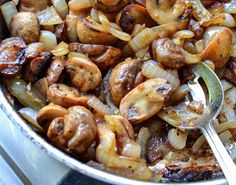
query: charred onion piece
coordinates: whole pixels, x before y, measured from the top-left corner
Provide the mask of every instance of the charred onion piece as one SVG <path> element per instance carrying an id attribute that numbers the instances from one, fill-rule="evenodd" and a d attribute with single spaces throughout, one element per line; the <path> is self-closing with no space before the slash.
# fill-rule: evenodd
<path id="1" fill-rule="evenodd" d="M 164 104 L 169 97 L 170 93 L 172 92 L 172 88 L 170 84 L 168 84 L 166 80 L 158 78 L 154 79 L 151 79 L 146 81 L 139 85 L 131 91 L 121 100 L 120 107 L 120 112 L 122 116 L 123 116 L 133 123 L 139 123 L 146 120 L 157 113 L 158 112 L 163 108 Z"/>
<path id="2" fill-rule="evenodd" d="M 86 44 L 76 43 L 71 43 L 69 46 L 71 51 L 73 52 L 77 52 L 85 54 L 91 59 L 91 61 L 95 63 L 101 70 L 105 70 L 111 67 L 112 65 L 117 63 L 121 55 L 121 50 L 117 48 L 111 46 L 103 45 Z"/>
<path id="3" fill-rule="evenodd" d="M 81 92 L 86 92 L 97 87 L 100 84 L 102 77 L 101 73 L 97 66 L 92 62 L 84 58 L 73 57 L 69 58 L 66 64 L 66 68 L 71 80 L 71 82 L 75 88 L 76 87 L 79 88 Z"/>
<path id="4" fill-rule="evenodd" d="M 22 37 L 25 41 L 25 42 L 29 44 L 30 43 L 36 42 L 39 40 L 40 28 L 39 22 L 35 13 L 27 12 L 20 12 L 16 14 L 13 17 L 11 24 L 11 32 L 12 36 L 18 36 Z"/>
<path id="5" fill-rule="evenodd" d="M 89 44 L 98 44 L 111 45 L 115 44 L 118 40 L 118 38 L 117 38 L 108 32 L 106 28 L 101 24 L 100 24 L 93 20 L 89 18 L 80 18 L 77 24 L 77 32 L 79 39 L 82 43 Z"/>
<path id="6" fill-rule="evenodd" d="M 127 59 L 127 60 L 119 64 L 113 69 L 109 79 L 109 85 L 111 97 L 113 101 L 116 105 L 119 105 L 122 98 L 137 85 L 140 85 L 135 83 L 138 74 L 141 70 L 141 64 L 140 60 L 136 59 Z"/>
<path id="7" fill-rule="evenodd" d="M 116 19 L 116 23 L 121 27 L 123 31 L 130 33 L 132 33 L 136 24 L 141 24 L 141 25 L 145 24 L 146 27 L 151 27 L 155 25 L 156 23 L 152 19 L 148 13 L 145 7 L 142 6 L 137 4 L 132 4 L 127 6 L 117 15 Z"/>

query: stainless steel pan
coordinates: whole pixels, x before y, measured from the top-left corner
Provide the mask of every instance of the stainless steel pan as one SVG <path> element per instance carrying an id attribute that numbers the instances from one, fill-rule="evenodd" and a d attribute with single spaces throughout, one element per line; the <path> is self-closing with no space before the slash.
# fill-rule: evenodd
<path id="1" fill-rule="evenodd" d="M 118 184 L 129 185 L 133 184 L 138 185 L 156 185 L 158 184 L 163 185 L 178 184 L 176 183 L 155 183 L 143 182 L 125 178 L 102 171 L 98 170 L 87 165 L 71 157 L 50 144 L 43 138 L 34 131 L 32 129 L 26 122 L 26 121 L 19 116 L 14 107 L 8 100 L 6 95 L 7 93 L 6 89 L 3 83 L 2 84 L 0 78 L 0 107 L 3 111 L 9 118 L 16 127 L 30 140 L 38 147 L 48 154 L 69 167 L 83 174 L 99 180 L 113 184 Z M 188 183 L 190 185 L 222 185 L 227 183 L 223 176 L 218 179 Z M 0 40 L 7 37 L 6 28 L 3 21 L 1 14 L 0 16 Z M 0 0 L 0 5 L 7 0 Z"/>

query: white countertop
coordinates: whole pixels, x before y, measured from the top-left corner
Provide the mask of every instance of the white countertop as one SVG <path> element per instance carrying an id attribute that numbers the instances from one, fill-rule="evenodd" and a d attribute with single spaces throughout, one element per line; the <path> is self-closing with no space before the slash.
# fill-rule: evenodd
<path id="1" fill-rule="evenodd" d="M 15 185 L 25 184 L 44 185 L 54 185 L 58 182 L 66 175 L 69 170 L 69 168 L 64 165 L 53 158 L 45 154 L 42 150 L 37 147 L 27 138 L 23 135 L 17 127 L 12 123 L 10 121 L 2 111 L 0 108 L 0 185 Z"/>

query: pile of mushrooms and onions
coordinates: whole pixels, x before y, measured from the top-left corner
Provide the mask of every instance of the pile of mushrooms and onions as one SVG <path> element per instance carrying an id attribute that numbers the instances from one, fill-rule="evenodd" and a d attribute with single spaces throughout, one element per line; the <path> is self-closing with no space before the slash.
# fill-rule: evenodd
<path id="1" fill-rule="evenodd" d="M 188 81 L 194 78 L 192 68 L 194 64 L 203 62 L 216 72 L 221 80 L 225 94 L 225 101 L 221 113 L 215 121 L 215 128 L 227 149 L 231 150 L 236 137 L 236 1 L 198 0 L 87 0 L 43 0 L 37 1 L 29 0 L 7 1 L 0 6 L 1 12 L 4 18 L 9 37 L 0 42 L 0 68 L 1 80 L 6 86 L 12 98 L 13 104 L 21 105 L 17 111 L 29 124 L 38 133 L 59 149 L 95 168 L 130 178 L 139 180 L 159 182 L 182 181 L 194 181 L 213 178 L 221 174 L 220 169 L 204 137 L 199 131 L 187 131 L 178 129 L 178 125 L 188 123 L 200 117 L 204 112 L 203 102 L 194 101 L 187 96 L 189 92 Z"/>

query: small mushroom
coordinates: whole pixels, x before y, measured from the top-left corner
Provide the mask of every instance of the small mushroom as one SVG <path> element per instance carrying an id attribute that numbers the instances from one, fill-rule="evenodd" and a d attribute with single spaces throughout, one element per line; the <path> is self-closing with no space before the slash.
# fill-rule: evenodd
<path id="1" fill-rule="evenodd" d="M 49 127 L 47 135 L 49 140 L 53 142 L 55 145 L 68 152 L 69 153 L 78 155 L 83 154 L 84 154 L 91 145 L 95 140 L 97 133 L 97 128 L 94 116 L 89 110 L 84 107 L 80 106 L 75 106 L 68 109 L 68 114 L 63 117 L 55 118 L 57 119 L 53 120 Z"/>
<path id="2" fill-rule="evenodd" d="M 130 3 L 130 0 L 90 0 L 91 3 L 94 8 L 101 10 L 105 12 L 109 12 L 110 13 L 115 12 L 119 12 L 119 11 Z"/>
<path id="3" fill-rule="evenodd" d="M 92 62 L 87 59 L 83 58 L 76 57 L 72 57 L 70 58 L 69 58 L 66 64 L 66 68 L 71 80 L 71 82 L 75 88 L 76 87 L 79 88 L 80 91 L 85 92 L 90 91 L 88 90 L 94 89 L 99 85 L 102 79 L 102 76 L 100 71 L 96 65 Z"/>
<path id="4" fill-rule="evenodd" d="M 136 24 L 141 24 L 141 25 L 145 24 L 146 27 L 152 27 L 156 24 L 150 16 L 147 11 L 146 8 L 140 5 L 136 4 L 131 4 L 127 6 L 117 15 L 116 19 L 116 23 L 121 27 L 123 31 L 130 33 L 132 33 Z"/>
<path id="5" fill-rule="evenodd" d="M 131 123 L 139 123 L 146 120 L 154 115 L 162 109 L 166 101 L 169 97 L 172 91 L 172 87 L 171 86 L 166 80 L 158 78 L 154 79 L 151 79 L 146 81 L 139 85 L 131 91 L 121 100 L 120 107 L 119 107 L 121 115 L 128 119 Z"/>
<path id="6" fill-rule="evenodd" d="M 96 21 L 89 18 L 81 18 L 78 20 L 77 27 L 77 32 L 79 39 L 82 43 L 89 44 L 98 44 L 107 45 L 111 45 L 115 44 L 118 40 L 118 38 L 117 38 L 111 34 L 109 32 L 103 25 L 96 22 Z"/>
<path id="7" fill-rule="evenodd" d="M 64 84 L 52 84 L 49 88 L 47 93 L 48 101 L 65 107 L 70 107 L 76 105 L 86 105 L 89 98 L 90 97 L 84 96 L 80 96 L 80 95 L 77 89 L 68 86 Z"/>
<path id="8" fill-rule="evenodd" d="M 46 106 L 45 106 L 41 109 L 40 110 L 37 116 L 37 122 L 42 126 L 46 123 L 50 122 L 56 118 L 61 117 L 62 117 L 68 113 L 67 109 L 66 109 L 59 105 L 52 103 L 51 103 Z"/>
<path id="9" fill-rule="evenodd" d="M 105 70 L 111 67 L 112 65 L 117 63 L 121 55 L 121 50 L 117 48 L 111 46 L 103 45 L 86 44 L 76 43 L 71 43 L 69 46 L 71 51 L 76 52 L 82 53 L 87 55 L 91 60 L 93 62 L 102 70 Z"/>
<path id="10" fill-rule="evenodd" d="M 122 98 L 130 91 L 134 88 L 135 88 L 135 85 L 140 85 L 135 83 L 138 74 L 141 70 L 141 64 L 140 60 L 136 59 L 126 59 L 125 61 L 119 64 L 113 69 L 111 74 L 109 78 L 109 85 L 111 97 L 113 101 L 116 105 L 119 105 Z"/>
<path id="11" fill-rule="evenodd" d="M 21 12 L 38 12 L 42 10 L 46 9 L 49 3 L 48 4 L 48 0 L 37 0 L 39 1 L 31 0 L 21 0 L 20 3 L 19 8 Z"/>
<path id="12" fill-rule="evenodd" d="M 39 40 L 40 28 L 39 22 L 35 13 L 29 12 L 20 12 L 16 14 L 15 14 L 12 19 L 10 33 L 11 31 L 12 36 L 18 36 L 23 38 L 27 44 L 31 43 L 36 42 Z"/>
<path id="13" fill-rule="evenodd" d="M 46 76 L 49 85 L 51 85 L 57 82 L 58 82 L 58 81 L 63 70 L 65 66 L 66 62 L 65 58 L 61 57 L 55 57 L 51 63 L 50 67 L 48 69 L 47 74 L 47 78 Z"/>
<path id="14" fill-rule="evenodd" d="M 174 43 L 173 41 L 168 38 L 162 38 L 164 39 L 159 39 L 153 42 L 152 46 L 152 50 L 153 54 L 155 60 L 160 62 L 163 66 L 171 68 L 180 68 L 185 64 L 184 60 L 185 60 L 182 50 L 182 48 Z"/>
<path id="15" fill-rule="evenodd" d="M 146 7 L 149 14 L 158 24 L 177 23 L 181 29 L 187 25 L 189 21 L 190 9 L 188 8 L 186 3 L 185 0 L 176 0 L 172 1 L 160 0 L 146 0 Z"/>

